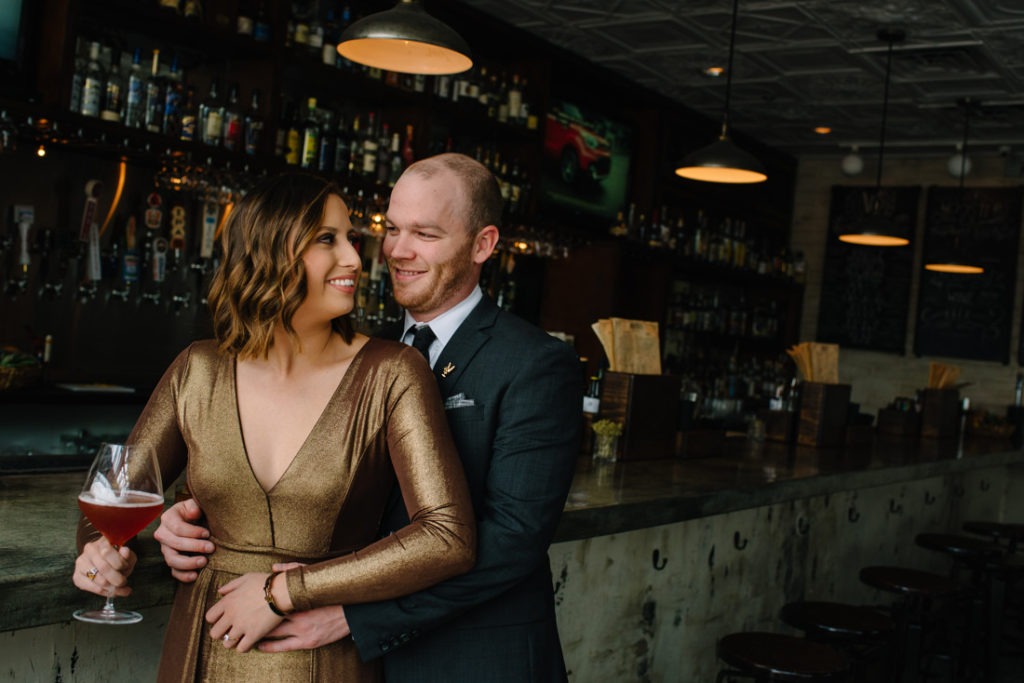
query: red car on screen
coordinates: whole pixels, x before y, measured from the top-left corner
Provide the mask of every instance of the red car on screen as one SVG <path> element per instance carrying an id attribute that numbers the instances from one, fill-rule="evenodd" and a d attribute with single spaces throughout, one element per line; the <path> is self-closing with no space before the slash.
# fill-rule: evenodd
<path id="1" fill-rule="evenodd" d="M 560 177 L 567 184 L 573 184 L 581 178 L 588 178 L 597 182 L 607 177 L 611 169 L 611 144 L 582 114 L 576 106 L 566 103 L 556 103 L 551 111 L 547 114 L 544 147 L 546 156 L 558 164 Z"/>

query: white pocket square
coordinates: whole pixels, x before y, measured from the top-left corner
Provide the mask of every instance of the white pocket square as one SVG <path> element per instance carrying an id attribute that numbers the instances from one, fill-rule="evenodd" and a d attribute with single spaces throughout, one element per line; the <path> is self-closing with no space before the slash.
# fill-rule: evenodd
<path id="1" fill-rule="evenodd" d="M 451 396 L 445 399 L 444 406 L 445 410 L 474 406 L 476 405 L 474 399 L 467 399 L 464 393 L 460 393 Z"/>

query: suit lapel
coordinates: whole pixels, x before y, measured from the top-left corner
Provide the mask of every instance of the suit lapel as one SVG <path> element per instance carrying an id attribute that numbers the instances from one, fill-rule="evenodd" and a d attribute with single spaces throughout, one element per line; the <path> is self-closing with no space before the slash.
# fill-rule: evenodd
<path id="1" fill-rule="evenodd" d="M 499 312 L 497 306 L 485 296 L 459 327 L 439 356 L 434 366 L 434 373 L 443 397 L 452 395 L 459 379 L 464 371 L 480 348 L 491 338 L 490 330 L 493 326 Z"/>

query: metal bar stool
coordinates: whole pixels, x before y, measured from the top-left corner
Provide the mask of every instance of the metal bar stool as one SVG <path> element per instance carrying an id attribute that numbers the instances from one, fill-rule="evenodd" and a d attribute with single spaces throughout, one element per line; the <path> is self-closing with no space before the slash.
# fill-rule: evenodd
<path id="1" fill-rule="evenodd" d="M 931 614 L 935 603 L 957 596 L 960 592 L 958 584 L 950 578 L 929 572 L 900 567 L 884 566 L 873 566 L 862 569 L 859 575 L 862 582 L 874 588 L 896 594 L 899 598 L 892 611 L 897 627 L 896 679 L 904 683 L 912 683 L 919 679 L 924 657 L 924 642 L 938 624 Z M 950 654 L 951 670 L 955 671 L 954 658 Z"/>
<path id="2" fill-rule="evenodd" d="M 715 683 L 722 683 L 732 677 L 745 677 L 760 682 L 783 681 L 799 681 L 807 683 L 829 683 L 849 680 L 850 661 L 847 655 L 833 647 L 792 636 L 762 632 L 741 632 L 724 636 L 718 641 L 717 656 L 733 669 L 720 669 Z"/>
<path id="3" fill-rule="evenodd" d="M 806 638 L 836 647 L 850 656 L 854 680 L 879 680 L 878 672 L 868 676 L 871 665 L 882 659 L 889 680 L 895 675 L 895 653 L 891 637 L 896 631 L 896 623 L 890 616 L 875 608 L 830 602 L 800 601 L 784 605 L 779 616 L 785 623 L 804 632 Z"/>
<path id="4" fill-rule="evenodd" d="M 964 656 L 961 661 L 962 666 L 969 667 L 973 665 L 980 670 L 983 680 L 991 682 L 1001 640 L 1001 611 L 994 606 L 1001 605 L 1004 593 L 1003 582 L 994 580 L 994 576 L 1006 551 L 1002 546 L 970 537 L 952 534 L 922 533 L 915 536 L 915 542 L 921 547 L 945 554 L 953 560 L 951 575 L 955 578 L 961 570 L 966 570 L 970 576 L 969 607 L 965 613 L 966 619 L 963 642 Z"/>

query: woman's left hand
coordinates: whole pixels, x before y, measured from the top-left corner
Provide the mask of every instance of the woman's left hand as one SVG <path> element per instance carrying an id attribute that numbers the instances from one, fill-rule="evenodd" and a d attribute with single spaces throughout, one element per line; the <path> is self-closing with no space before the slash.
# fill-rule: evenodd
<path id="1" fill-rule="evenodd" d="M 223 596 L 206 614 L 206 619 L 211 625 L 210 633 L 214 639 L 222 641 L 225 647 L 237 647 L 238 652 L 246 652 L 254 648 L 260 640 L 283 620 L 271 610 L 265 599 L 264 585 L 269 573 L 249 573 L 235 579 L 221 587 L 218 592 Z"/>

